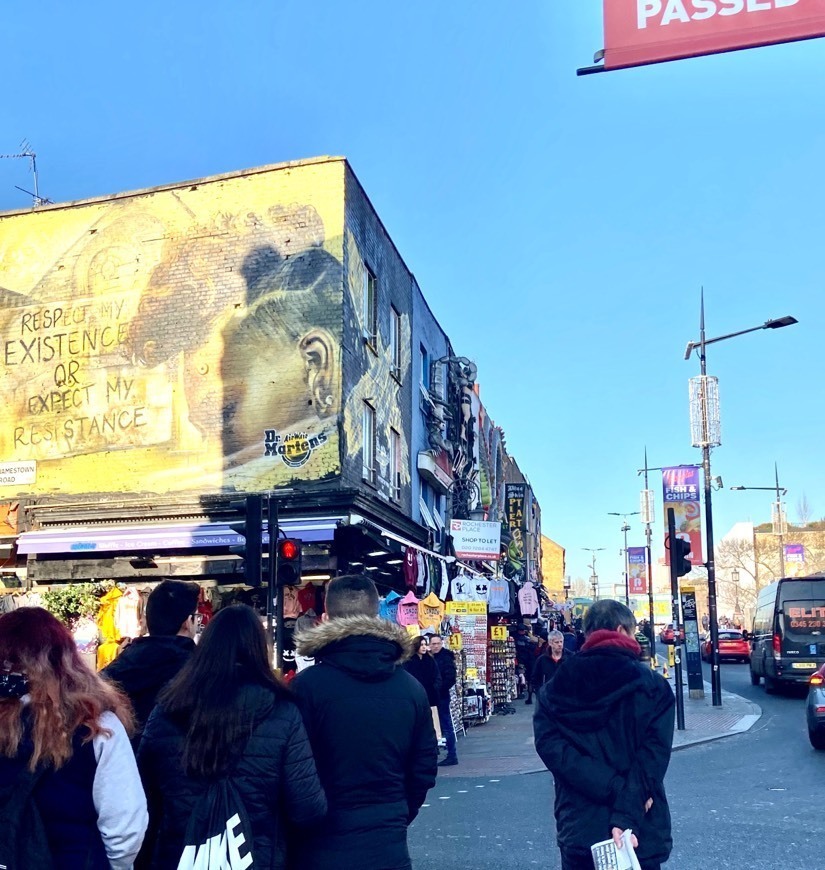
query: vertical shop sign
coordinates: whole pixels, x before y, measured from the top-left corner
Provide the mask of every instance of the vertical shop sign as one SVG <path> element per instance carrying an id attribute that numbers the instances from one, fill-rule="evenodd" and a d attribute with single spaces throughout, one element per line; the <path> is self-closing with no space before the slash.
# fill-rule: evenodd
<path id="1" fill-rule="evenodd" d="M 506 498 L 507 520 L 512 538 L 508 547 L 506 576 L 521 585 L 526 579 L 526 568 L 525 564 L 526 554 L 526 515 L 525 511 L 526 503 L 526 484 L 506 484 Z"/>
<path id="2" fill-rule="evenodd" d="M 695 587 L 683 586 L 680 592 L 682 615 L 685 634 L 685 655 L 688 680 L 688 686 L 691 698 L 700 698 L 704 696 L 704 684 L 702 671 Z"/>
<path id="3" fill-rule="evenodd" d="M 674 508 L 677 537 L 690 542 L 691 546 L 690 560 L 695 564 L 702 561 L 701 514 L 699 488 L 699 467 L 693 466 L 679 466 L 662 468 L 664 511 L 666 517 L 668 508 Z M 665 530 L 665 564 L 670 566 L 670 549 Z"/>
<path id="4" fill-rule="evenodd" d="M 629 591 L 630 595 L 646 595 L 648 591 L 646 547 L 628 547 L 629 587 Z"/>

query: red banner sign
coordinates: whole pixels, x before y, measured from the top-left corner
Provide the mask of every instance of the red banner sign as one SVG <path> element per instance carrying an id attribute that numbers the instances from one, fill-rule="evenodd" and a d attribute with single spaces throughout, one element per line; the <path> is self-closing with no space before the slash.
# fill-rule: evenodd
<path id="1" fill-rule="evenodd" d="M 825 0 L 604 0 L 605 36 L 604 69 L 616 69 L 785 42 L 825 36 Z"/>

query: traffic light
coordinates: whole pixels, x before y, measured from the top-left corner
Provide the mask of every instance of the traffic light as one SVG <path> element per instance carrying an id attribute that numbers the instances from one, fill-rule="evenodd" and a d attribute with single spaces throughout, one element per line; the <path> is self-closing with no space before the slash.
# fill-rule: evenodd
<path id="1" fill-rule="evenodd" d="M 302 541 L 295 539 L 287 538 L 278 540 L 278 556 L 277 579 L 278 586 L 296 586 L 301 584 L 302 556 Z"/>
<path id="2" fill-rule="evenodd" d="M 261 495 L 249 495 L 242 500 L 231 503 L 231 507 L 244 518 L 230 521 L 231 528 L 243 536 L 244 544 L 229 546 L 229 552 L 243 558 L 243 564 L 244 584 L 253 587 L 260 587 L 262 582 L 263 528 L 263 501 Z"/>
<path id="3" fill-rule="evenodd" d="M 676 567 L 676 575 L 679 577 L 686 575 L 692 570 L 692 564 L 689 558 L 692 548 L 691 542 L 678 537 L 674 537 L 671 555 Z"/>

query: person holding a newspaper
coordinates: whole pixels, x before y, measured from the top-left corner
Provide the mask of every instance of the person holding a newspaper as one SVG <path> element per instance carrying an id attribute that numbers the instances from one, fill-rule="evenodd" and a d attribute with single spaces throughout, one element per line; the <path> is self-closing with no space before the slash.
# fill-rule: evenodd
<path id="1" fill-rule="evenodd" d="M 619 847 L 627 829 L 642 870 L 658 870 L 672 849 L 670 813 L 663 783 L 672 748 L 675 702 L 672 690 L 661 676 L 639 662 L 640 647 L 634 638 L 636 623 L 632 612 L 617 600 L 601 599 L 590 606 L 584 621 L 585 643 L 580 653 L 563 662 L 553 679 L 541 689 L 534 718 L 535 746 L 555 781 L 555 817 L 563 870 L 593 870 L 591 846 L 611 837 Z"/>

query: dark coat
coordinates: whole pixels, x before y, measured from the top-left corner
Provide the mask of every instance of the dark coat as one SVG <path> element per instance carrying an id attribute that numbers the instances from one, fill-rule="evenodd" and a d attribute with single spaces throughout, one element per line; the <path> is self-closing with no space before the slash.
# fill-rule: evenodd
<path id="1" fill-rule="evenodd" d="M 195 649 L 195 643 L 191 638 L 180 636 L 149 636 L 136 638 L 114 661 L 101 671 L 102 676 L 120 686 L 132 702 L 136 717 L 136 731 L 132 743 L 137 749 L 144 726 L 157 701 L 157 696 L 170 680 L 176 677 Z"/>
<path id="2" fill-rule="evenodd" d="M 421 685 L 402 666 L 419 642 L 398 626 L 378 618 L 355 616 L 338 618 L 297 635 L 298 654 L 315 657 L 317 664 L 301 672 L 291 684 L 301 706 L 329 804 L 329 814 L 322 826 L 303 842 L 295 866 L 305 870 L 336 870 L 348 866 L 360 870 L 402 870 L 410 867 L 406 827 L 416 817 L 429 789 L 435 785 L 437 770 L 437 745 L 429 702 Z"/>
<path id="3" fill-rule="evenodd" d="M 430 707 L 436 706 L 441 690 L 441 677 L 439 669 L 433 657 L 428 652 L 421 656 L 416 653 L 404 664 L 404 668 L 424 687 Z"/>
<path id="4" fill-rule="evenodd" d="M 675 698 L 670 687 L 662 677 L 638 661 L 638 646 L 628 638 L 590 646 L 601 632 L 595 632 L 582 652 L 565 660 L 553 679 L 539 691 L 534 727 L 536 749 L 555 779 L 555 812 L 558 842 L 562 848 L 588 850 L 593 843 L 609 838 L 612 827 L 632 828 L 639 841 L 638 855 L 642 864 L 666 862 L 672 847 L 670 815 L 663 782 L 670 758 L 673 735 Z M 644 813 L 645 801 L 654 798 L 650 812 Z"/>
<path id="5" fill-rule="evenodd" d="M 93 788 L 97 765 L 92 742 L 82 742 L 89 734 L 85 727 L 75 733 L 72 743 L 72 757 L 59 770 L 47 770 L 35 787 L 34 798 L 43 821 L 55 867 L 67 870 L 82 868 L 90 870 L 109 870 L 110 865 L 97 825 L 97 813 L 93 798 Z M 27 726 L 15 759 L 0 757 L 0 789 L 14 782 L 29 762 L 34 749 Z"/>
<path id="6" fill-rule="evenodd" d="M 326 810 L 326 803 L 299 710 L 293 700 L 277 697 L 271 689 L 260 686 L 245 686 L 238 700 L 254 711 L 254 729 L 238 761 L 233 764 L 232 780 L 241 795 L 252 828 L 255 868 L 286 868 L 286 824 L 305 825 L 322 817 Z M 181 761 L 186 725 L 174 722 L 158 705 L 147 722 L 138 752 L 138 763 L 149 803 L 150 828 L 157 831 L 151 863 L 153 870 L 174 870 L 178 865 L 188 820 L 197 802 L 208 789 L 208 781 L 190 777 L 184 772 Z"/>
<path id="7" fill-rule="evenodd" d="M 432 658 L 436 663 L 439 672 L 440 680 L 440 688 L 438 694 L 439 699 L 448 699 L 450 696 L 450 689 L 457 684 L 457 672 L 454 653 L 447 649 L 442 647 L 441 651 L 437 654 L 432 654 Z"/>
<path id="8" fill-rule="evenodd" d="M 536 659 L 534 664 L 531 682 L 537 692 L 545 683 L 550 681 L 555 675 L 562 662 L 566 661 L 570 656 L 569 652 L 563 651 L 562 656 L 558 661 L 554 660 L 551 655 L 548 646 L 545 652 Z"/>

